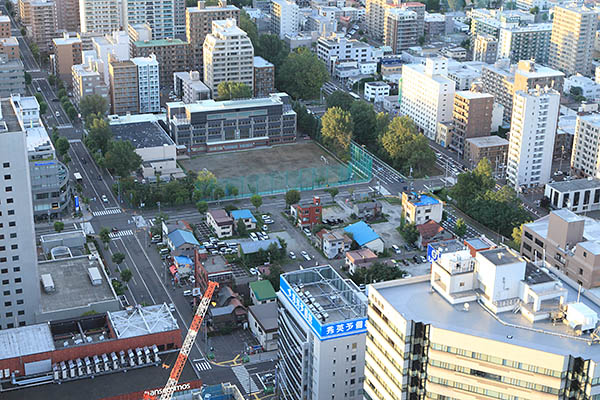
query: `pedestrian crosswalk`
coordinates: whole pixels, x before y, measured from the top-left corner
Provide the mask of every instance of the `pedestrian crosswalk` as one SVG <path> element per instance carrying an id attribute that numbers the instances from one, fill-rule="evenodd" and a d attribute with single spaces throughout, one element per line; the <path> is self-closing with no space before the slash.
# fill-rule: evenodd
<path id="1" fill-rule="evenodd" d="M 129 236 L 134 235 L 134 232 L 131 230 L 122 230 L 117 232 L 112 232 L 108 235 L 113 239 L 118 238 L 118 237 Z"/>
<path id="2" fill-rule="evenodd" d="M 231 368 L 236 376 L 240 383 L 244 391 L 248 394 L 258 392 L 259 388 L 251 377 L 245 366 L 236 366 Z"/>
<path id="3" fill-rule="evenodd" d="M 198 371 L 204 371 L 212 369 L 212 364 L 209 362 L 203 359 L 196 359 L 192 361 L 194 361 L 194 365 Z"/>
<path id="4" fill-rule="evenodd" d="M 108 208 L 108 209 L 97 211 L 92 212 L 92 214 L 94 217 L 107 215 L 117 214 L 122 213 L 122 210 L 119 208 Z"/>

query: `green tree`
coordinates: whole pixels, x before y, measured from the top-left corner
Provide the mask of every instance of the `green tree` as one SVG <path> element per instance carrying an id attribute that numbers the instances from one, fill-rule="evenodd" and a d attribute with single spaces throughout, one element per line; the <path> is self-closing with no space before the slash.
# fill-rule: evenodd
<path id="1" fill-rule="evenodd" d="M 267 280 L 269 280 L 275 290 L 275 291 L 279 291 L 280 277 L 279 279 L 280 276 L 283 272 L 282 268 L 277 264 L 272 264 L 270 265 L 269 266 L 269 273 L 267 276 Z"/>
<path id="2" fill-rule="evenodd" d="M 331 197 L 333 202 L 335 198 L 339 193 L 339 189 L 334 187 L 332 188 L 325 189 L 325 193 L 326 191 Z"/>
<path id="3" fill-rule="evenodd" d="M 105 115 L 108 109 L 108 104 L 107 99 L 99 95 L 93 94 L 95 95 L 88 95 L 82 98 L 79 104 L 79 107 L 81 111 L 82 118 L 85 120 L 90 114 L 101 115 Z"/>
<path id="4" fill-rule="evenodd" d="M 61 99 L 68 99 L 68 95 L 66 89 L 62 88 L 57 93 L 58 97 Z"/>
<path id="5" fill-rule="evenodd" d="M 58 221 L 54 222 L 54 230 L 59 233 L 63 230 L 64 230 L 64 223 L 61 221 Z"/>
<path id="6" fill-rule="evenodd" d="M 537 6 L 533 7 L 529 10 L 530 13 L 535 15 L 539 13 L 539 7 Z"/>
<path id="7" fill-rule="evenodd" d="M 207 212 L 208 208 L 208 203 L 205 201 L 201 201 L 203 200 L 196 202 L 196 206 L 199 213 L 203 214 Z"/>
<path id="8" fill-rule="evenodd" d="M 511 235 L 513 242 L 517 248 L 521 249 L 520 248 L 522 240 L 523 230 L 523 224 L 519 226 L 514 227 L 512 232 Z"/>
<path id="9" fill-rule="evenodd" d="M 481 196 L 488 191 L 494 189 L 495 183 L 492 174 L 491 164 L 487 158 L 482 158 L 477 166 L 473 171 L 459 174 L 457 178 L 457 182 L 450 191 L 450 195 L 454 198 L 458 207 L 463 211 L 468 212 L 467 206 L 473 202 L 473 200 Z"/>
<path id="10" fill-rule="evenodd" d="M 255 48 L 255 54 L 274 64 L 276 70 L 280 67 L 290 52 L 286 43 L 280 39 L 278 35 L 264 34 L 259 36 L 258 44 L 258 48 Z"/>
<path id="11" fill-rule="evenodd" d="M 54 86 L 56 83 L 56 76 L 51 74 L 51 75 L 48 76 L 48 81 L 50 85 Z"/>
<path id="12" fill-rule="evenodd" d="M 90 124 L 88 130 L 88 134 L 84 140 L 85 143 L 91 153 L 96 153 L 98 150 L 103 156 L 109 148 L 109 145 L 112 139 L 112 132 L 106 120 L 99 118 L 94 118 Z"/>
<path id="13" fill-rule="evenodd" d="M 243 219 L 238 219 L 236 225 L 236 230 L 239 236 L 246 237 L 248 234 L 246 225 Z"/>
<path id="14" fill-rule="evenodd" d="M 35 43 L 31 43 L 29 47 L 31 52 L 33 56 L 36 60 L 39 60 L 39 48 L 37 44 Z"/>
<path id="15" fill-rule="evenodd" d="M 32 76 L 28 72 L 24 72 L 24 77 L 26 85 L 30 85 L 32 81 Z"/>
<path id="16" fill-rule="evenodd" d="M 259 212 L 259 209 L 263 202 L 263 200 L 261 196 L 257 194 L 254 194 L 251 198 L 250 200 L 252 204 L 256 209 L 257 212 Z"/>
<path id="17" fill-rule="evenodd" d="M 110 234 L 110 230 L 108 228 L 104 227 L 102 227 L 99 233 L 99 237 L 101 241 L 105 244 L 105 248 L 108 248 L 108 245 L 111 240 Z"/>
<path id="18" fill-rule="evenodd" d="M 299 101 L 294 101 L 292 105 L 293 105 L 293 109 L 297 115 L 297 122 L 298 130 L 302 133 L 308 135 L 313 138 L 317 137 L 319 132 L 318 131 L 319 121 L 312 114 L 308 112 L 307 108 Z"/>
<path id="19" fill-rule="evenodd" d="M 348 153 L 354 127 L 350 113 L 338 107 L 332 107 L 327 110 L 321 119 L 322 125 L 321 132 L 323 143 L 339 157 L 343 159 L 348 159 Z"/>
<path id="20" fill-rule="evenodd" d="M 252 97 L 252 90 L 249 86 L 244 83 L 231 81 L 220 82 L 217 88 L 218 94 L 218 100 L 227 100 L 244 98 L 248 98 Z"/>
<path id="21" fill-rule="evenodd" d="M 66 113 L 69 118 L 69 119 L 73 121 L 77 116 L 78 115 L 77 111 L 71 103 L 69 103 L 69 104 L 65 110 Z"/>
<path id="22" fill-rule="evenodd" d="M 196 188 L 194 192 L 194 199 L 199 200 L 210 198 L 214 190 L 217 185 L 217 180 L 213 173 L 205 169 L 197 173 Z"/>
<path id="23" fill-rule="evenodd" d="M 110 141 L 109 149 L 105 155 L 105 165 L 109 170 L 113 171 L 115 175 L 122 177 L 129 176 L 131 173 L 139 168 L 142 162 L 142 158 L 135 151 L 134 145 L 128 140 Z"/>
<path id="24" fill-rule="evenodd" d="M 129 269 L 125 269 L 121 271 L 120 276 L 122 281 L 126 282 L 126 283 L 130 281 L 133 275 L 131 270 Z"/>
<path id="25" fill-rule="evenodd" d="M 349 109 L 354 125 L 353 137 L 355 141 L 361 144 L 368 145 L 375 145 L 378 133 L 377 129 L 373 129 L 377 124 L 377 115 L 372 105 L 369 103 L 361 101 L 354 101 Z"/>
<path id="26" fill-rule="evenodd" d="M 465 222 L 462 218 L 458 218 L 456 222 L 455 229 L 455 234 L 460 238 L 464 237 L 467 232 L 467 226 Z"/>
<path id="27" fill-rule="evenodd" d="M 381 142 L 383 149 L 387 154 L 391 160 L 394 167 L 408 174 L 412 171 L 421 174 L 435 162 L 435 152 L 430 148 L 426 137 L 417 133 L 416 126 L 410 117 L 406 116 L 393 118 L 386 131 L 381 137 Z"/>
<path id="28" fill-rule="evenodd" d="M 65 156 L 70 148 L 70 144 L 67 138 L 63 137 L 59 137 L 56 141 L 55 146 L 56 150 L 58 153 L 60 157 L 61 157 Z"/>
<path id="29" fill-rule="evenodd" d="M 416 227 L 417 226 L 413 223 L 405 223 L 401 228 L 400 232 L 407 243 L 412 245 L 413 244 L 418 240 L 419 236 L 419 232 Z"/>
<path id="30" fill-rule="evenodd" d="M 256 52 L 259 42 L 257 27 L 255 23 L 254 23 L 246 12 L 246 11 L 242 10 L 240 14 L 240 21 L 239 28 L 245 31 L 251 41 Z"/>
<path id="31" fill-rule="evenodd" d="M 20 30 L 21 35 L 24 37 L 28 36 L 27 35 L 27 29 L 24 27 L 23 26 Z"/>
<path id="32" fill-rule="evenodd" d="M 309 99 L 318 98 L 322 86 L 329 78 L 329 74 L 325 65 L 318 57 L 305 47 L 301 47 L 290 53 L 277 71 L 277 88 L 286 92 L 296 99 Z"/>
<path id="33" fill-rule="evenodd" d="M 337 90 L 331 94 L 326 98 L 326 102 L 327 108 L 338 107 L 345 111 L 349 111 L 355 102 L 355 99 L 347 92 L 341 90 Z M 357 105 L 362 102 L 356 102 Z"/>
<path id="34" fill-rule="evenodd" d="M 425 36 L 423 35 L 422 35 L 418 37 L 418 42 L 419 46 L 423 46 L 425 44 L 426 40 Z"/>
<path id="35" fill-rule="evenodd" d="M 448 0 L 448 5 L 452 11 L 459 11 L 463 9 L 464 8 L 465 2 L 464 0 Z"/>
<path id="36" fill-rule="evenodd" d="M 351 276 L 352 281 L 356 283 L 357 285 L 388 281 L 403 278 L 407 272 L 394 266 L 386 264 L 377 261 L 367 268 L 358 268 Z"/>
<path id="37" fill-rule="evenodd" d="M 285 199 L 287 207 L 288 206 L 290 206 L 299 202 L 301 198 L 300 192 L 297 190 L 288 190 L 285 195 Z"/>
<path id="38" fill-rule="evenodd" d="M 123 253 L 117 252 L 112 255 L 112 262 L 119 265 L 125 260 L 125 256 Z"/>
<path id="39" fill-rule="evenodd" d="M 224 198 L 225 194 L 224 189 L 220 186 L 216 186 L 214 190 L 213 191 L 213 198 L 216 200 L 220 200 L 223 196 Z"/>
<path id="40" fill-rule="evenodd" d="M 114 289 L 116 294 L 119 296 L 124 294 L 125 292 L 125 288 L 122 282 L 116 279 L 113 279 L 112 281 L 112 285 Z"/>

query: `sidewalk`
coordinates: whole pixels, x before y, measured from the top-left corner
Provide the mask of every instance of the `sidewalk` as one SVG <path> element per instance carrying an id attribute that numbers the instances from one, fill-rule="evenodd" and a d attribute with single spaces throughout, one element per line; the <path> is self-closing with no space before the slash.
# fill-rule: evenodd
<path id="1" fill-rule="evenodd" d="M 268 352 L 264 352 L 256 354 L 252 354 L 248 356 L 249 360 L 245 365 L 249 365 L 268 361 L 272 361 L 277 360 L 278 356 L 278 352 L 276 351 L 272 351 Z"/>

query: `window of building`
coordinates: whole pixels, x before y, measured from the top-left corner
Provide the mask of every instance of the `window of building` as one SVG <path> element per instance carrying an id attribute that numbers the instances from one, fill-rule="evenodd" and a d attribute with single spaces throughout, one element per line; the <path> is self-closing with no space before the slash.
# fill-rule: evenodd
<path id="1" fill-rule="evenodd" d="M 19 310 L 18 313 L 18 315 L 24 315 L 24 310 Z"/>
<path id="2" fill-rule="evenodd" d="M 11 175 L 9 174 L 5 174 L 4 177 L 5 180 L 9 180 L 11 179 Z"/>
<path id="3" fill-rule="evenodd" d="M 16 305 L 22 305 L 24 304 L 24 300 L 22 299 L 18 299 L 16 303 L 18 304 Z"/>
<path id="4" fill-rule="evenodd" d="M 10 167 L 10 163 L 9 162 L 5 162 L 4 164 L 3 162 L 3 166 L 4 168 L 8 168 Z"/>
<path id="5" fill-rule="evenodd" d="M 5 188 L 5 192 L 12 192 L 12 186 L 8 186 L 6 187 Z"/>

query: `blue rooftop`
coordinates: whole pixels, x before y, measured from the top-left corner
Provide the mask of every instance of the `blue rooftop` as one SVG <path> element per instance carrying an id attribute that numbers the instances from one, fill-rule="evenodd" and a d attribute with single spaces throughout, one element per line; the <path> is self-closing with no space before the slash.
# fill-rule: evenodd
<path id="1" fill-rule="evenodd" d="M 199 243 L 191 232 L 179 229 L 178 229 L 168 234 L 168 236 L 175 248 L 179 248 L 181 246 L 185 244 L 190 244 L 194 245 L 199 246 Z"/>
<path id="2" fill-rule="evenodd" d="M 272 243 L 276 244 L 279 249 L 281 246 L 278 239 L 273 238 L 271 239 L 255 241 L 244 241 L 240 243 L 241 251 L 245 254 L 251 254 L 255 253 L 259 251 L 259 249 L 267 250 Z"/>
<path id="3" fill-rule="evenodd" d="M 416 197 L 415 200 L 411 202 L 416 206 L 421 206 L 434 205 L 439 203 L 439 200 L 436 199 L 430 196 L 424 194 L 420 194 L 420 195 L 415 194 Z"/>
<path id="4" fill-rule="evenodd" d="M 230 213 L 231 217 L 235 220 L 242 219 L 251 219 L 252 222 L 256 223 L 257 221 L 251 212 L 247 209 L 243 209 L 239 210 L 232 210 Z"/>
<path id="5" fill-rule="evenodd" d="M 190 265 L 192 264 L 192 260 L 188 257 L 184 256 L 177 256 L 174 258 L 176 263 L 179 265 Z"/>
<path id="6" fill-rule="evenodd" d="M 346 227 L 344 231 L 353 234 L 353 239 L 357 242 L 360 247 L 379 238 L 379 236 L 368 224 L 363 221 L 360 221 Z"/>

